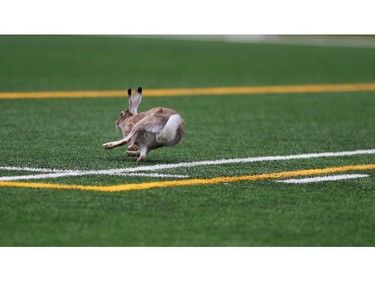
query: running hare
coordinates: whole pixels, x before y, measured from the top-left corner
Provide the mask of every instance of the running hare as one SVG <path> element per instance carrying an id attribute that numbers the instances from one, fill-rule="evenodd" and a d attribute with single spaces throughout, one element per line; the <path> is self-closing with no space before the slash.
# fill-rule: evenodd
<path id="1" fill-rule="evenodd" d="M 128 144 L 127 155 L 137 157 L 137 161 L 144 161 L 148 152 L 154 149 L 165 146 L 174 146 L 180 142 L 184 133 L 184 122 L 180 115 L 173 109 L 162 107 L 153 108 L 145 112 L 137 113 L 137 110 L 142 98 L 142 89 L 140 86 L 132 96 L 131 88 L 128 91 L 128 106 L 127 110 L 121 112 L 119 118 L 115 122 L 116 126 L 121 129 L 124 136 L 124 138 L 120 140 L 103 144 L 104 149 L 111 149 L 118 146 Z"/>

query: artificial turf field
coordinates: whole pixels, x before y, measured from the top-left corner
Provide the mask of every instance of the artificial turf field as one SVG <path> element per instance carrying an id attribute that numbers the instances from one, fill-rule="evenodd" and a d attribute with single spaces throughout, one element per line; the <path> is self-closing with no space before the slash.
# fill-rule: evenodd
<path id="1" fill-rule="evenodd" d="M 42 174 L 42 171 L 10 170 L 3 167 L 19 167 L 86 171 L 148 167 L 211 160 L 365 150 L 375 150 L 375 90 L 327 91 L 322 90 L 310 93 L 198 95 L 147 96 L 147 89 L 164 89 L 257 86 L 369 84 L 375 82 L 375 48 L 309 46 L 179 40 L 175 38 L 95 36 L 0 36 L 0 95 L 23 92 L 90 91 L 103 91 L 103 98 L 0 98 L 1 116 L 0 178 Z M 354 155 L 181 167 L 155 171 L 165 175 L 183 175 L 188 179 L 154 178 L 149 175 L 87 175 L 11 181 L 20 183 L 22 187 L 0 186 L 0 245 L 6 246 L 375 246 L 375 226 L 374 153 Z M 138 163 L 124 155 L 122 147 L 105 152 L 100 145 L 120 138 L 121 134 L 113 125 L 120 111 L 126 107 L 126 88 L 143 86 L 144 95 L 139 112 L 158 106 L 173 107 L 182 114 L 186 124 L 186 135 L 177 147 L 160 149 L 150 153 L 146 163 Z M 349 174 L 366 174 L 363 178 L 311 183 L 286 184 L 267 177 L 257 180 L 243 180 L 114 192 L 42 188 L 45 183 L 57 187 L 63 185 L 107 187 L 121 185 L 225 177 L 233 179 L 245 176 L 264 175 L 294 171 L 359 166 L 366 165 L 367 169 L 318 174 L 310 177 Z M 124 90 L 124 97 L 106 97 L 106 91 Z"/>

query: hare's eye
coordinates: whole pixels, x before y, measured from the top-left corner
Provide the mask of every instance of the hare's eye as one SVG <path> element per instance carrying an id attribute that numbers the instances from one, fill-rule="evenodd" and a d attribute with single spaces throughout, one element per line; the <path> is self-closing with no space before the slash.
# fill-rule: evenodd
<path id="1" fill-rule="evenodd" d="M 125 113 L 123 112 L 125 111 L 121 111 L 120 113 L 120 117 L 123 117 Z"/>

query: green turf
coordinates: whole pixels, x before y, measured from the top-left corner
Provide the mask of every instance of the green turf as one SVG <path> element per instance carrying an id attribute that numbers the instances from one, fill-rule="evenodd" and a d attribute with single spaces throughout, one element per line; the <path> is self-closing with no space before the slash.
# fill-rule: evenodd
<path id="1" fill-rule="evenodd" d="M 374 78 L 375 53 L 373 49 L 299 46 L 208 42 L 202 42 L 149 38 L 102 36 L 0 36 L 0 91 L 68 90 L 127 89 L 130 85 L 134 88 L 141 85 L 145 88 L 156 88 L 267 85 L 305 84 L 371 82 Z"/>
<path id="2" fill-rule="evenodd" d="M 110 193 L 0 187 L 0 245 L 7 246 L 140 246 L 317 246 L 375 245 L 374 170 L 358 172 L 369 174 L 367 178 L 336 182 L 305 185 L 288 185 L 268 180 L 262 181 Z M 0 166 L 20 166 L 63 169 L 107 169 L 214 159 L 369 149 L 375 148 L 374 114 L 375 92 L 354 92 L 293 95 L 252 95 L 144 98 L 139 111 L 161 105 L 176 108 L 186 121 L 186 136 L 177 147 L 150 152 L 147 163 L 139 164 L 123 155 L 123 149 L 104 151 L 100 144 L 120 138 L 113 122 L 126 104 L 125 98 L 0 100 L 1 145 L 0 150 Z M 0 36 L 0 92 L 17 91 L 119 89 L 141 85 L 144 89 L 184 87 L 374 82 L 375 53 L 374 49 L 243 44 L 100 36 L 14 36 Z M 294 170 L 375 163 L 375 155 L 356 156 L 174 169 L 168 172 L 200 178 L 268 173 Z M 158 180 L 152 178 L 107 176 L 85 176 L 43 180 L 44 182 L 91 185 L 105 185 Z M 29 172 L 0 171 L 0 176 L 33 174 Z"/>

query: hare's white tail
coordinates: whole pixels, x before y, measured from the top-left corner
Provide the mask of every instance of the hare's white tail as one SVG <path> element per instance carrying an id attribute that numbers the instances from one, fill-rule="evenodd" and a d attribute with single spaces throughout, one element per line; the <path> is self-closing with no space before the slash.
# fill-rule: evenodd
<path id="1" fill-rule="evenodd" d="M 158 143 L 168 146 L 172 146 L 177 144 L 181 139 L 184 132 L 184 122 L 179 114 L 174 114 L 172 115 L 171 115 L 162 131 L 156 135 L 156 139 Z"/>

